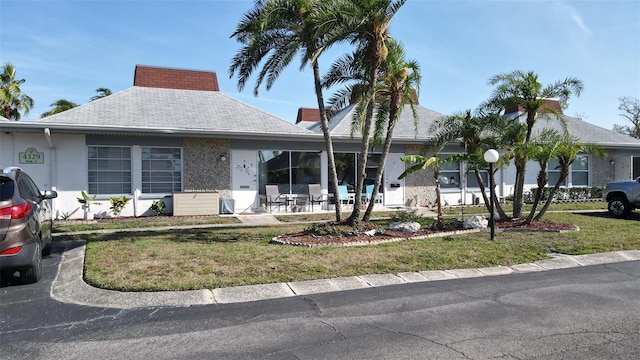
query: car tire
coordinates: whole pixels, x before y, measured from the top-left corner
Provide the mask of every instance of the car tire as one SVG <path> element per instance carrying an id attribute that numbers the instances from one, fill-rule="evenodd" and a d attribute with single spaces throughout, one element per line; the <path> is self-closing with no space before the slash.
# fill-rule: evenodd
<path id="1" fill-rule="evenodd" d="M 614 217 L 619 218 L 627 218 L 633 209 L 631 205 L 625 197 L 619 196 L 611 198 L 608 202 L 608 210 L 610 214 Z"/>
<path id="2" fill-rule="evenodd" d="M 42 257 L 51 255 L 52 251 L 52 244 L 50 243 L 46 245 L 42 251 Z"/>
<path id="3" fill-rule="evenodd" d="M 20 271 L 20 278 L 23 284 L 28 284 L 35 283 L 39 281 L 41 277 L 42 271 L 42 252 L 40 248 L 40 244 L 36 242 L 36 249 L 35 249 L 31 265 L 28 269 Z"/>

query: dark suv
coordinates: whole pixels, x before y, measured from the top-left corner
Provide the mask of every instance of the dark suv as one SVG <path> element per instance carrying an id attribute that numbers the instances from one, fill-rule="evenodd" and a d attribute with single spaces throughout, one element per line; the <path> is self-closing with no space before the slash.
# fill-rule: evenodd
<path id="1" fill-rule="evenodd" d="M 57 193 L 53 191 L 46 191 L 42 194 L 31 178 L 19 168 L 15 167 L 4 168 L 0 176 L 0 276 L 12 276 L 17 272 L 19 272 L 22 283 L 35 283 L 41 278 L 42 255 L 49 255 L 51 251 L 51 241 L 52 219 L 51 208 L 47 200 L 57 197 Z"/>

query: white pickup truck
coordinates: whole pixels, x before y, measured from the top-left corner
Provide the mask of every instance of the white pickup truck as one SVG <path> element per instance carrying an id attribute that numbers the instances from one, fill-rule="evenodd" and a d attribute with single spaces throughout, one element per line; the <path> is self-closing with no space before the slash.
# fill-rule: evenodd
<path id="1" fill-rule="evenodd" d="M 640 207 L 640 177 L 634 181 L 632 180 L 627 181 L 611 182 L 607 184 L 604 190 L 603 195 L 604 200 L 608 203 L 608 210 L 611 215 L 618 218 L 627 218 L 633 210 Z"/>

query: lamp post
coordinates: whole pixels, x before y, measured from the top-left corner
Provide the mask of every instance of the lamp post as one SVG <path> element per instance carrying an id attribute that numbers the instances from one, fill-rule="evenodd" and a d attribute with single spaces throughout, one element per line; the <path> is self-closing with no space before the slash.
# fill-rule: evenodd
<path id="1" fill-rule="evenodd" d="M 484 154 L 484 159 L 489 165 L 489 170 L 490 192 L 490 219 L 491 233 L 490 237 L 493 242 L 495 234 L 495 229 L 494 218 L 495 220 L 494 211 L 494 193 L 495 189 L 493 173 L 493 164 L 498 161 L 499 157 L 499 153 L 494 149 L 488 149 Z"/>

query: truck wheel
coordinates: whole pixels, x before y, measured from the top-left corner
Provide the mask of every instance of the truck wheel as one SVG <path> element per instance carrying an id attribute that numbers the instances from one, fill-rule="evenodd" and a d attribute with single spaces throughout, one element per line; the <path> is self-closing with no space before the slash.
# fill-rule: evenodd
<path id="1" fill-rule="evenodd" d="M 611 215 L 617 218 L 626 218 L 631 212 L 633 210 L 631 205 L 625 197 L 617 196 L 610 199 L 608 203 L 608 210 Z"/>

